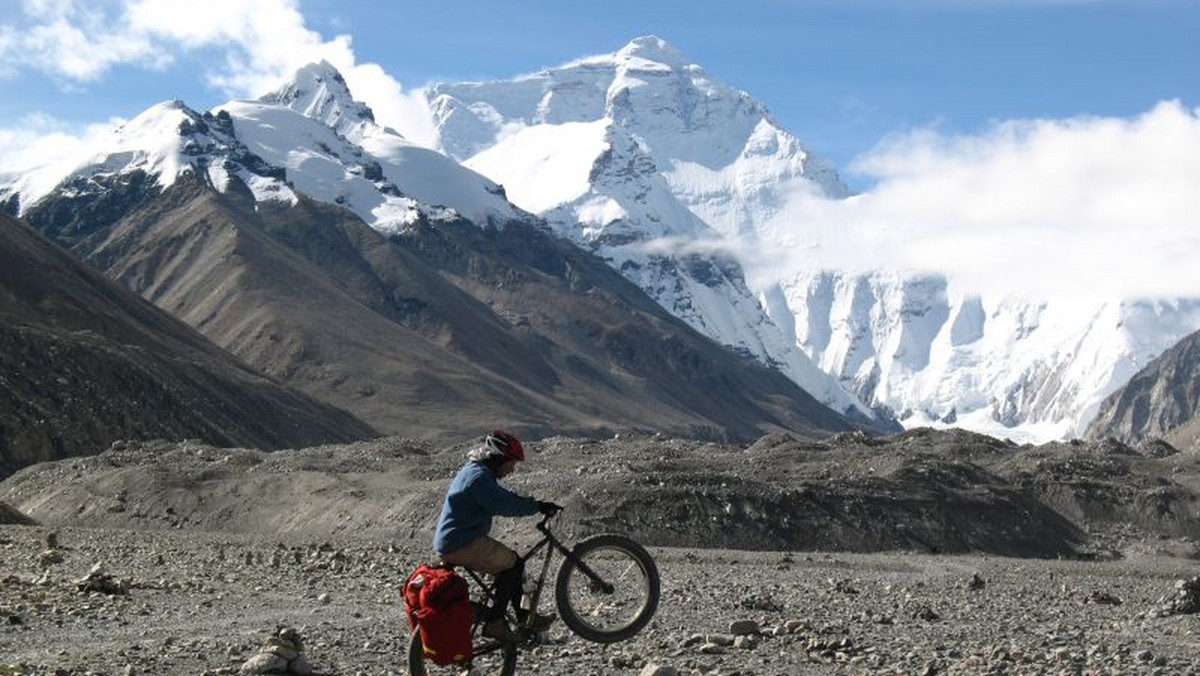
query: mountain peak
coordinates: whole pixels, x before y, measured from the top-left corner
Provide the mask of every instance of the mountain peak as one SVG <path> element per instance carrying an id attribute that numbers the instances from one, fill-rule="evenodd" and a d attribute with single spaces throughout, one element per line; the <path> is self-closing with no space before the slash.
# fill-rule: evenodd
<path id="1" fill-rule="evenodd" d="M 665 40 L 656 36 L 650 35 L 635 38 L 615 54 L 616 61 L 627 61 L 637 58 L 674 67 L 683 67 L 692 65 L 692 61 Z"/>
<path id="2" fill-rule="evenodd" d="M 259 102 L 284 106 L 335 129 L 342 134 L 366 122 L 374 124 L 374 114 L 366 104 L 355 101 L 345 80 L 338 70 L 326 60 L 315 63 L 311 63 L 298 69 L 291 79 L 278 89 L 260 98 Z"/>

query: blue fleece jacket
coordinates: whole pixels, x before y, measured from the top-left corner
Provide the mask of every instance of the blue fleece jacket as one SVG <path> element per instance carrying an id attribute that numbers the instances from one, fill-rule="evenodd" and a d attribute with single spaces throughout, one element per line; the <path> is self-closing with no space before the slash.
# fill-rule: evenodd
<path id="1" fill-rule="evenodd" d="M 460 470 L 450 485 L 445 498 L 434 539 L 434 548 L 438 555 L 443 556 L 462 548 L 480 536 L 487 535 L 491 529 L 493 516 L 528 516 L 538 512 L 538 500 L 516 495 L 500 485 L 495 473 L 483 462 L 468 461 Z"/>

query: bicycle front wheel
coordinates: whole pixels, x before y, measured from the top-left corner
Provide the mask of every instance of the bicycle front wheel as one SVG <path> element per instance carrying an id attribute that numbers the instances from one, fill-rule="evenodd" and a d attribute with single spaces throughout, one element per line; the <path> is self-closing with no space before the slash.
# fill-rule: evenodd
<path id="1" fill-rule="evenodd" d="M 556 579 L 557 608 L 563 621 L 574 633 L 588 640 L 601 643 L 612 643 L 628 639 L 644 628 L 656 611 L 660 595 L 660 577 L 652 557 L 641 545 L 623 536 L 607 534 L 591 537 L 577 544 L 573 551 L 574 557 L 563 562 Z M 587 568 L 583 570 L 575 561 Z"/>
<path id="2" fill-rule="evenodd" d="M 471 665 L 482 676 L 512 676 L 516 673 L 517 655 L 516 645 L 511 642 L 502 643 L 476 635 Z M 412 631 L 407 658 L 409 676 L 457 676 L 465 671 L 463 666 L 439 666 L 425 659 L 423 645 L 419 631 Z"/>

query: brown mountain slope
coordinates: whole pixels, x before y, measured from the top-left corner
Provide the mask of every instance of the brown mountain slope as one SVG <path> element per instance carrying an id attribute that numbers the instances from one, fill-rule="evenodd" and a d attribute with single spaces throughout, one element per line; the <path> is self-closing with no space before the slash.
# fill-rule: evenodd
<path id="1" fill-rule="evenodd" d="M 1126 385 L 1112 394 L 1101 405 L 1098 413 L 1086 432 L 1089 438 L 1113 437 L 1131 443 L 1154 437 L 1170 436 L 1172 442 L 1181 448 L 1188 448 L 1195 444 L 1199 425 L 1195 420 L 1200 408 L 1200 331 L 1185 338 L 1155 359 L 1131 378 Z"/>
<path id="2" fill-rule="evenodd" d="M 213 444 L 278 448 L 369 438 L 375 431 L 347 413 L 316 402 L 259 375 L 174 318 L 86 266 L 20 222 L 0 214 L 0 476 L 38 461 L 96 453 L 118 439 L 199 438 Z"/>
<path id="3" fill-rule="evenodd" d="M 748 439 L 775 428 L 817 433 L 851 428 L 852 423 L 821 405 L 778 373 L 761 367 L 694 333 L 597 259 L 527 223 L 486 231 L 466 222 L 418 225 L 406 236 L 389 241 L 346 210 L 302 199 L 298 204 L 255 203 L 247 192 L 218 193 L 196 179 L 184 179 L 107 226 L 92 228 L 74 242 L 74 250 L 250 364 L 321 399 L 350 410 L 382 431 L 412 436 L 461 438 L 490 425 L 505 425 L 525 434 L 590 433 L 625 428 L 653 429 L 684 435 Z M 28 215 L 37 224 L 38 209 Z"/>
<path id="4" fill-rule="evenodd" d="M 527 224 L 511 224 L 503 230 L 481 229 L 467 222 L 433 225 L 424 224 L 393 239 L 437 269 L 454 284 L 497 310 L 542 354 L 555 365 L 562 379 L 583 384 L 586 388 L 560 391 L 560 399 L 573 401 L 579 407 L 597 406 L 633 417 L 668 420 L 679 409 L 702 417 L 685 430 L 693 435 L 749 440 L 771 429 L 789 429 L 812 434 L 849 429 L 854 425 L 815 400 L 777 371 L 762 366 L 695 332 L 598 258 L 565 241 Z"/>
<path id="5" fill-rule="evenodd" d="M 1169 432 L 1165 437 L 1166 440 L 1180 450 L 1193 451 L 1200 451 L 1200 413 L 1198 413 L 1191 418 Z"/>

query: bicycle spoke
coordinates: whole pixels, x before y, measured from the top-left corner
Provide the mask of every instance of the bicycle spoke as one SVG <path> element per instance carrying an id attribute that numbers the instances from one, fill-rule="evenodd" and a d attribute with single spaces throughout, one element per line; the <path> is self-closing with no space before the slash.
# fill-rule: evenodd
<path id="1" fill-rule="evenodd" d="M 607 594 L 602 591 L 602 586 L 581 570 L 573 569 L 568 590 L 571 605 L 577 610 L 581 620 L 598 630 L 611 631 L 622 628 L 635 621 L 648 601 L 650 593 L 645 574 L 637 560 L 622 549 L 601 549 L 591 551 L 582 561 L 606 584 L 613 588 L 613 593 Z"/>

